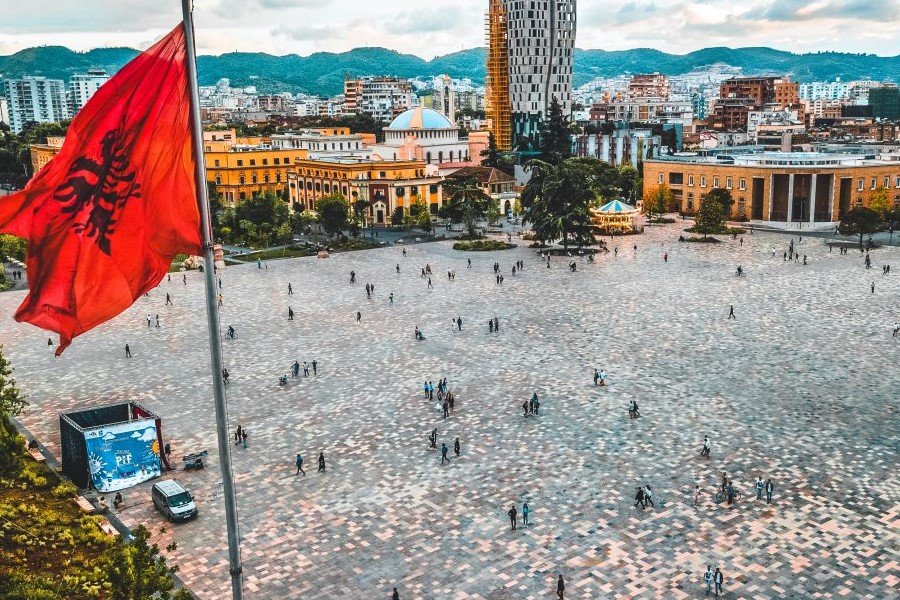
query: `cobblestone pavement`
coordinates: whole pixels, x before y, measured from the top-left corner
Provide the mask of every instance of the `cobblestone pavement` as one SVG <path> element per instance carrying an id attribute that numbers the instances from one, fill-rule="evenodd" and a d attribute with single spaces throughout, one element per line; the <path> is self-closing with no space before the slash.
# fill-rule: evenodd
<path id="1" fill-rule="evenodd" d="M 859 253 L 830 254 L 820 240 L 799 243 L 810 264 L 786 264 L 780 255 L 790 238 L 761 232 L 718 245 L 679 244 L 677 225 L 611 243 L 620 249 L 570 272 L 560 257 L 548 269 L 531 250 L 462 254 L 441 243 L 369 251 L 236 267 L 223 272 L 223 326 L 235 325 L 239 338 L 223 343 L 231 379 L 228 394 L 231 430 L 240 422 L 249 432 L 249 448 L 233 450 L 248 598 L 356 599 L 387 598 L 395 584 L 405 599 L 544 599 L 552 595 L 559 572 L 568 581 L 566 598 L 693 598 L 703 596 L 702 576 L 707 564 L 722 568 L 728 598 L 889 598 L 899 590 L 898 365 L 900 342 L 889 329 L 900 316 L 900 274 L 881 275 L 885 261 L 900 272 L 900 249 L 873 251 L 874 269 L 864 271 Z M 0 295 L 0 336 L 32 405 L 22 420 L 58 455 L 58 412 L 132 399 L 159 413 L 174 456 L 207 447 L 210 469 L 174 475 L 197 495 L 201 517 L 158 533 L 164 523 L 149 502 L 148 483 L 126 492 L 125 523 L 149 523 L 161 543 L 177 540 L 176 561 L 187 584 L 203 599 L 228 598 L 227 558 L 200 277 L 190 272 L 186 286 L 178 274 L 118 318 L 78 340 L 57 360 L 43 331 L 11 321 L 22 292 Z M 422 382 L 447 376 L 458 402 L 449 420 L 421 393 Z M 744 496 L 729 509 L 711 498 L 724 470 Z M 294 359 L 318 361 L 319 375 L 276 385 Z M 443 467 L 427 436 L 437 426 L 439 444 L 461 440 L 462 454 Z M 506 510 L 528 501 L 532 525 L 511 532 Z M 656 506 L 643 511 L 632 505 L 636 485 L 652 484 Z M 757 477 L 773 478 L 774 503 L 756 500 L 752 488 Z M 523 419 L 520 404 L 536 390 L 542 401 L 540 417 Z M 596 389 L 591 378 L 594 366 L 609 372 L 609 386 Z M 307 476 L 294 477 L 294 453 L 304 454 Z M 626 409 L 630 399 L 638 400 L 643 417 L 630 421 Z M 705 433 L 712 439 L 711 459 L 697 456 Z M 433 268 L 433 291 L 419 275 L 426 262 Z M 146 314 L 161 314 L 162 329 L 146 328 Z M 319 450 L 328 458 L 327 473 L 315 474 Z M 703 488 L 700 507 L 690 505 L 695 482 Z M 490 335 L 485 321 L 497 315 L 501 332 Z M 505 281 L 496 285 L 491 264 L 501 263 Z M 525 260 L 524 273 L 510 274 L 515 259 Z M 365 283 L 376 285 L 375 299 L 366 300 Z M 413 327 L 421 327 L 427 340 L 415 342 Z M 450 325 L 458 314 L 464 320 L 461 333 Z M 172 294 L 174 307 L 164 307 L 165 292 Z M 127 342 L 135 358 L 123 358 Z M 748 276 L 734 276 L 739 263 Z"/>

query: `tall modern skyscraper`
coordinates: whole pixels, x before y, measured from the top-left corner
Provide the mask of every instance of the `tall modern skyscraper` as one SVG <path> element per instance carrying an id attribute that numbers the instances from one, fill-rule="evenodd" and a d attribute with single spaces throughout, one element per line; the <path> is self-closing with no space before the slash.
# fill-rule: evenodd
<path id="1" fill-rule="evenodd" d="M 10 79 L 5 81 L 5 93 L 8 103 L 10 126 L 13 132 L 20 133 L 27 122 L 58 122 L 71 118 L 67 105 L 65 85 L 62 80 L 47 79 L 43 77 L 24 77 L 17 80 Z"/>
<path id="2" fill-rule="evenodd" d="M 572 103 L 572 63 L 576 32 L 576 0 L 490 0 L 487 15 L 487 81 L 486 106 L 491 130 L 500 149 L 509 150 L 523 138 L 532 142 L 536 142 L 540 126 L 554 97 L 560 104 L 564 114 L 570 114 Z"/>

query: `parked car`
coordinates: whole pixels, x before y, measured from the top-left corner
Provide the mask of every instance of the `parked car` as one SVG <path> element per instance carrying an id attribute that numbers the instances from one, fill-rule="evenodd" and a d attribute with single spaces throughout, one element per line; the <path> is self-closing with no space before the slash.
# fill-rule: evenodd
<path id="1" fill-rule="evenodd" d="M 198 512 L 193 496 L 179 483 L 173 479 L 157 482 L 152 486 L 151 493 L 153 504 L 169 521 L 176 522 L 189 520 L 197 516 Z"/>

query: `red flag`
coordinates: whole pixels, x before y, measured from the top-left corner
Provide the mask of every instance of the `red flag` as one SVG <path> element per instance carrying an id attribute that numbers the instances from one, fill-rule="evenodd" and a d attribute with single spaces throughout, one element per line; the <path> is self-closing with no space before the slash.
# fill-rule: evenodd
<path id="1" fill-rule="evenodd" d="M 201 254 L 199 210 L 196 193 L 184 28 L 180 25 L 152 47 L 135 58 L 96 92 L 72 121 L 60 153 L 28 182 L 24 190 L 0 200 L 0 232 L 27 238 L 27 268 L 30 291 L 14 318 L 60 334 L 59 355 L 78 335 L 118 315 L 142 295 L 160 283 L 176 253 Z"/>

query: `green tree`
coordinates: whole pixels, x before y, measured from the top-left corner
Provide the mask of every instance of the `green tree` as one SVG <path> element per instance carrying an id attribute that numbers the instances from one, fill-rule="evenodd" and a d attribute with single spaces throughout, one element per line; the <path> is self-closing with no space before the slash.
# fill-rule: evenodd
<path id="1" fill-rule="evenodd" d="M 548 109 L 547 114 L 541 126 L 540 133 L 540 150 L 544 161 L 553 164 L 559 163 L 571 155 L 571 140 L 568 119 L 563 115 L 562 108 L 556 97 L 554 96 Z"/>
<path id="2" fill-rule="evenodd" d="M 487 150 L 481 152 L 482 162 L 482 166 L 497 168 L 500 168 L 500 155 L 493 132 L 489 132 L 489 142 Z"/>
<path id="3" fill-rule="evenodd" d="M 644 195 L 643 202 L 643 208 L 649 222 L 656 218 L 660 218 L 666 211 L 671 198 L 671 192 L 666 184 L 661 184 L 649 191 Z"/>
<path id="4" fill-rule="evenodd" d="M 856 207 L 844 215 L 838 227 L 838 232 L 843 235 L 857 235 L 859 239 L 859 247 L 863 248 L 863 239 L 864 235 L 870 235 L 876 233 L 882 229 L 884 225 L 883 221 L 880 215 L 872 209 L 864 207 Z"/>
<path id="5" fill-rule="evenodd" d="M 889 195 L 888 191 L 884 186 L 880 186 L 872 192 L 869 204 L 869 208 L 880 215 L 883 219 L 892 211 L 894 207 Z"/>
<path id="6" fill-rule="evenodd" d="M 711 192 L 701 196 L 701 201 L 695 224 L 693 230 L 702 234 L 705 239 L 709 234 L 721 232 L 725 226 L 726 212 L 723 203 L 715 196 Z"/>
<path id="7" fill-rule="evenodd" d="M 333 194 L 319 199 L 316 203 L 316 208 L 320 218 L 320 222 L 327 235 L 332 237 L 338 234 L 347 227 L 348 221 L 349 206 L 345 198 L 339 194 Z"/>
<path id="8" fill-rule="evenodd" d="M 565 250 L 572 241 L 580 246 L 595 243 L 589 209 L 594 199 L 594 174 L 589 163 L 579 159 L 568 159 L 555 165 L 545 161 L 535 160 L 528 163 L 531 178 L 522 193 L 523 219 L 532 224 L 536 237 L 542 241 L 561 239 Z"/>
<path id="9" fill-rule="evenodd" d="M 621 193 L 628 203 L 635 204 L 639 196 L 638 195 L 642 185 L 640 175 L 637 169 L 629 165 L 624 165 L 618 168 L 616 175 L 618 179 L 618 185 L 621 189 Z"/>
<path id="10" fill-rule="evenodd" d="M 13 259 L 21 261 L 25 261 L 26 255 L 27 243 L 25 239 L 10 235 L 4 234 L 0 234 L 0 261 L 4 260 Z"/>
<path id="11" fill-rule="evenodd" d="M 416 219 L 416 223 L 419 228 L 423 230 L 426 234 L 430 232 L 432 228 L 432 220 L 430 211 L 427 208 L 423 210 L 420 210 Z"/>
<path id="12" fill-rule="evenodd" d="M 17 387 L 13 374 L 12 367 L 4 355 L 0 345 L 0 472 L 16 473 L 20 464 L 20 456 L 23 448 L 20 437 L 11 419 L 21 413 L 27 403 Z"/>
<path id="13" fill-rule="evenodd" d="M 446 214 L 455 222 L 465 222 L 468 237 L 472 238 L 476 237 L 476 225 L 478 220 L 486 217 L 489 206 L 493 201 L 489 195 L 483 191 L 474 175 L 455 176 L 451 175 L 444 180 L 443 185 L 444 196 L 448 199 Z"/>
<path id="14" fill-rule="evenodd" d="M 166 555 L 177 548 L 174 542 L 166 546 L 166 554 L 162 554 L 157 544 L 149 545 L 150 532 L 144 525 L 140 525 L 133 530 L 133 539 L 129 542 L 120 537 L 108 558 L 106 570 L 111 586 L 111 599 L 116 600 L 134 600 L 150 598 L 161 600 L 186 600 L 192 597 L 187 591 L 182 589 L 176 590 L 173 576 L 178 570 L 177 566 L 169 567 L 166 563 Z"/>

